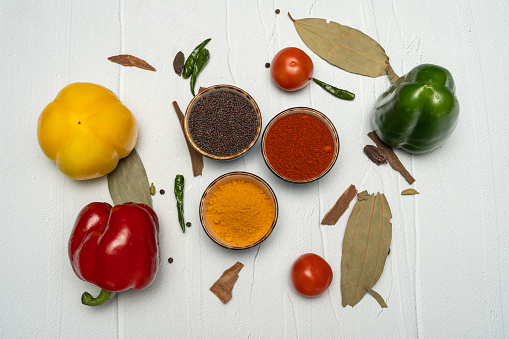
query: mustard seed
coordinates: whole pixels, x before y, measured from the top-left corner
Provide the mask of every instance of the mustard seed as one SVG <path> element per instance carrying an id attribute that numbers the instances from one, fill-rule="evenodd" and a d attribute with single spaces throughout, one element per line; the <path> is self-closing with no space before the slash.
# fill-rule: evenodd
<path id="1" fill-rule="evenodd" d="M 258 127 L 258 116 L 252 103 L 246 98 L 240 94 L 234 92 L 222 90 L 210 93 L 198 99 L 190 111 L 189 116 L 188 124 L 190 136 L 199 148 L 208 153 L 215 156 L 230 156 L 238 153 L 244 150 L 256 138 Z"/>

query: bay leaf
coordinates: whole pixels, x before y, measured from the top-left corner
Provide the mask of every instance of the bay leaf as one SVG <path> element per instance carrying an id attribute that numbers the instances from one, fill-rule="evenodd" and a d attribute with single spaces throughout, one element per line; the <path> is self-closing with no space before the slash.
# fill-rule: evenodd
<path id="1" fill-rule="evenodd" d="M 152 200 L 150 192 L 150 188 L 146 172 L 140 157 L 135 148 L 130 154 L 130 155 L 120 160 L 117 166 L 113 172 L 109 173 L 107 177 L 108 181 L 108 186 L 111 197 L 115 205 L 123 204 L 127 202 L 142 203 L 152 207 Z"/>
<path id="2" fill-rule="evenodd" d="M 378 301 L 381 307 L 387 307 L 380 295 L 372 290 L 382 274 L 387 256 L 389 252 L 392 236 L 391 211 L 384 194 L 369 194 L 365 191 L 358 194 L 358 200 L 353 209 L 347 224 L 343 241 L 341 268 L 341 280 L 342 306 L 355 306 L 364 296 L 368 291 Z"/>
<path id="3" fill-rule="evenodd" d="M 356 29 L 332 21 L 328 22 L 324 19 L 316 18 L 308 18 L 295 20 L 290 16 L 295 26 L 298 33 L 305 44 L 315 53 L 330 63 L 343 69 L 349 72 L 373 77 L 377 77 L 389 74 L 392 82 L 397 76 L 390 67 L 389 58 L 379 43 L 367 35 Z"/>

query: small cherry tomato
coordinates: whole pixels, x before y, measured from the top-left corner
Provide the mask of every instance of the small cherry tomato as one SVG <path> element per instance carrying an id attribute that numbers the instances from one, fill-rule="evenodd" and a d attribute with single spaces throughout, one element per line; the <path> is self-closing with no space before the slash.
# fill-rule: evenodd
<path id="1" fill-rule="evenodd" d="M 293 285 L 297 292 L 306 297 L 315 297 L 320 295 L 326 291 L 332 282 L 333 274 L 331 267 L 321 256 L 313 253 L 308 253 L 300 256 L 294 263 L 291 269 L 291 278 Z"/>
<path id="2" fill-rule="evenodd" d="M 314 67 L 311 58 L 303 51 L 294 47 L 289 47 L 283 49 L 276 54 L 271 63 L 270 70 L 272 79 L 276 85 L 285 90 L 290 91 L 294 91 L 303 88 L 312 78 Z"/>

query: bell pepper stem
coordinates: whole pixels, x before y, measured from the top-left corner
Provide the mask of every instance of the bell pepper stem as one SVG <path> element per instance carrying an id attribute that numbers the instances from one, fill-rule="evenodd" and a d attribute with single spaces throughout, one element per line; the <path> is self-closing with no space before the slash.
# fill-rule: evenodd
<path id="1" fill-rule="evenodd" d="M 81 298 L 82 304 L 89 306 L 97 306 L 107 301 L 115 295 L 115 292 L 111 292 L 103 289 L 102 288 L 99 294 L 95 299 L 90 293 L 86 292 L 83 293 Z"/>

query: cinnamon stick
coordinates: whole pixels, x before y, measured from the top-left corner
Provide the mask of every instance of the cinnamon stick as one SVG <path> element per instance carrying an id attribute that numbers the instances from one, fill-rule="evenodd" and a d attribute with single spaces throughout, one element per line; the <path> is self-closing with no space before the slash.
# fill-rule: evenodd
<path id="1" fill-rule="evenodd" d="M 381 141 L 377 136 L 375 131 L 372 131 L 367 134 L 374 141 L 378 148 L 382 150 L 383 154 L 393 169 L 401 173 L 408 183 L 411 184 L 415 182 L 415 180 L 412 176 L 406 169 L 397 156 L 394 152 L 392 148 Z"/>
<path id="2" fill-rule="evenodd" d="M 338 220 L 342 215 L 348 208 L 350 203 L 355 197 L 357 194 L 357 190 L 356 188 L 352 183 L 339 198 L 335 204 L 324 217 L 321 222 L 322 225 L 332 225 L 336 224 Z"/>
<path id="3" fill-rule="evenodd" d="M 202 175 L 202 171 L 204 166 L 203 159 L 202 155 L 193 148 L 187 139 L 185 135 L 184 126 L 184 115 L 180 109 L 176 101 L 174 101 L 173 106 L 179 120 L 182 131 L 183 132 L 191 159 L 193 174 L 195 177 L 201 175 Z"/>
<path id="4" fill-rule="evenodd" d="M 239 272 L 244 266 L 242 263 L 238 262 L 224 272 L 221 276 L 213 285 L 210 289 L 225 305 L 232 297 L 232 290 L 238 278 Z"/>

